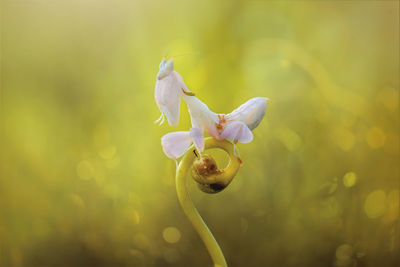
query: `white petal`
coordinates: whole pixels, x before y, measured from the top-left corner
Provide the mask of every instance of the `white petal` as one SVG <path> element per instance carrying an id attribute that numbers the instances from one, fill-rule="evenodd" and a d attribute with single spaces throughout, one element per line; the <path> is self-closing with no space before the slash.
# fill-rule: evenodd
<path id="1" fill-rule="evenodd" d="M 218 115 L 210 110 L 207 105 L 194 96 L 183 95 L 183 98 L 187 104 L 191 118 L 192 127 L 206 130 L 211 136 L 217 136 L 218 132 L 216 126 L 219 122 Z"/>
<path id="2" fill-rule="evenodd" d="M 172 74 L 174 75 L 177 81 L 180 85 L 181 90 L 184 90 L 186 92 L 191 93 L 191 92 L 187 87 L 184 82 L 184 81 L 182 77 L 178 72 L 174 71 Z"/>
<path id="3" fill-rule="evenodd" d="M 194 144 L 196 148 L 200 153 L 204 151 L 204 147 L 205 143 L 204 144 L 203 130 L 202 130 L 198 128 L 191 128 L 190 130 L 190 134 Z"/>
<path id="4" fill-rule="evenodd" d="M 169 133 L 165 135 L 161 138 L 161 144 L 164 152 L 167 156 L 168 157 L 172 159 L 177 159 L 183 155 L 188 149 L 192 143 L 192 139 L 189 131 L 182 131 L 180 132 L 175 132 Z"/>
<path id="5" fill-rule="evenodd" d="M 229 114 L 225 116 L 227 122 L 234 121 L 242 121 L 248 126 L 251 131 L 258 126 L 265 114 L 267 103 L 267 98 L 261 97 L 257 97 L 251 99 Z"/>
<path id="6" fill-rule="evenodd" d="M 179 121 L 180 103 L 180 99 L 183 94 L 182 89 L 187 87 L 184 84 L 182 79 L 179 74 L 174 71 L 171 74 L 164 78 L 156 81 L 155 92 L 155 100 L 161 112 L 164 113 L 170 125 L 174 126 L 178 125 Z"/>
<path id="7" fill-rule="evenodd" d="M 221 137 L 232 141 L 235 143 L 239 142 L 242 143 L 248 143 L 252 141 L 253 137 L 253 135 L 251 131 L 244 122 L 236 121 L 227 125 L 227 126 L 224 130 L 220 136 Z"/>

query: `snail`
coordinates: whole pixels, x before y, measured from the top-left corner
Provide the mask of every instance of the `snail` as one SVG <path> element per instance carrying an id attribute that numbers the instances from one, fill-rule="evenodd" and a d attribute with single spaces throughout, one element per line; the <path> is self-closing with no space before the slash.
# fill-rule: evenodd
<path id="1" fill-rule="evenodd" d="M 211 155 L 204 154 L 200 157 L 194 160 L 192 167 L 191 174 L 194 181 L 197 182 L 198 188 L 202 191 L 206 193 L 212 194 L 220 192 L 226 188 L 230 184 L 234 177 L 234 175 L 227 176 L 228 169 L 233 167 L 231 161 L 225 169 L 219 169 L 215 160 Z M 232 157 L 230 160 L 235 162 L 237 161 L 241 162 L 236 157 Z M 227 151 L 228 155 L 231 149 L 227 149 Z"/>

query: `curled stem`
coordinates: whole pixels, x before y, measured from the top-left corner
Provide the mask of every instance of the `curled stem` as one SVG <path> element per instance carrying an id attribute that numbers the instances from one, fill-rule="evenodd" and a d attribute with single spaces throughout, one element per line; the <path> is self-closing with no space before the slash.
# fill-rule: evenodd
<path id="1" fill-rule="evenodd" d="M 176 188 L 179 201 L 183 210 L 195 229 L 198 233 L 203 241 L 214 263 L 214 266 L 222 267 L 226 267 L 227 264 L 223 254 L 217 242 L 195 207 L 189 195 L 187 188 L 186 179 L 196 157 L 194 153 L 192 152 L 194 148 L 192 146 L 185 154 L 178 166 L 176 174 Z M 222 184 L 226 187 L 230 183 L 240 167 L 240 161 L 235 155 L 232 143 L 225 140 L 223 141 L 218 141 L 212 138 L 205 138 L 205 149 L 218 148 L 222 149 L 229 154 L 230 160 L 226 168 L 220 170 L 215 174 L 210 175 L 207 179 L 210 183 L 218 183 Z M 209 183 L 203 181 L 201 183 Z"/>

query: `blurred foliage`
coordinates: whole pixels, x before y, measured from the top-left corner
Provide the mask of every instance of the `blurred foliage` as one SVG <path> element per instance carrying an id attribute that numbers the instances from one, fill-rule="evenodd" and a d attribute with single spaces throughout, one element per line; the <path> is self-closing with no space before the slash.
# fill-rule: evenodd
<path id="1" fill-rule="evenodd" d="M 175 163 L 163 154 L 159 138 L 168 132 L 189 129 L 190 123 L 186 108 L 183 104 L 180 127 L 153 125 L 160 114 L 153 100 L 155 78 L 161 57 L 190 53 L 194 54 L 175 58 L 175 69 L 182 74 L 187 85 L 216 112 L 227 113 L 251 97 L 264 96 L 270 99 L 266 117 L 254 132 L 256 140 L 240 147 L 244 164 L 230 186 L 218 195 L 205 195 L 190 182 L 194 201 L 222 247 L 230 266 L 395 266 L 399 260 L 399 3 L 394 1 L 125 1 L 3 0 L 2 4 L 1 47 L 0 248 L 0 266 L 212 266 L 204 246 L 179 207 L 174 188 Z M 216 152 L 223 162 L 223 152 Z"/>

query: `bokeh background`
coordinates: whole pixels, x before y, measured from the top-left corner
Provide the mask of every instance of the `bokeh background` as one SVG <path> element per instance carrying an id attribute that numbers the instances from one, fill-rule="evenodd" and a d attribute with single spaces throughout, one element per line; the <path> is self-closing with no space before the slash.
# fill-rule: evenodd
<path id="1" fill-rule="evenodd" d="M 244 163 L 231 185 L 224 191 L 215 195 L 204 194 L 190 181 L 190 192 L 196 205 L 218 240 L 230 266 L 396 266 L 399 258 L 399 1 L 119 1 L 3 0 L 1 6 L 1 63 L 0 266 L 211 266 L 212 262 L 204 246 L 181 210 L 177 200 L 174 184 L 175 163 L 162 153 L 160 137 L 171 131 L 190 129 L 190 122 L 186 106 L 182 105 L 180 127 L 152 124 L 160 115 L 153 98 L 156 73 L 162 57 L 189 54 L 175 58 L 175 68 L 183 77 L 188 87 L 215 112 L 228 113 L 251 97 L 264 96 L 270 99 L 266 117 L 254 132 L 255 138 L 252 143 L 239 146 Z M 221 165 L 226 161 L 224 153 L 213 152 Z"/>

